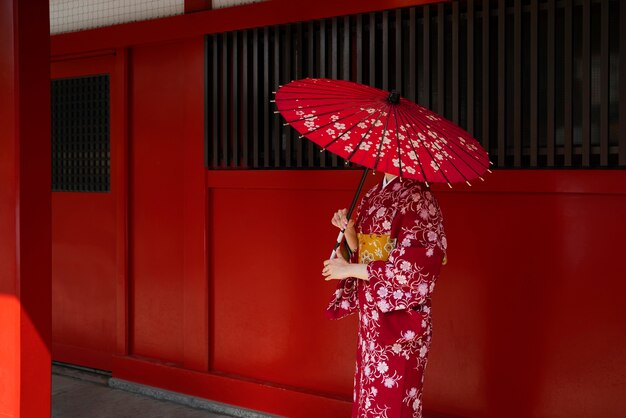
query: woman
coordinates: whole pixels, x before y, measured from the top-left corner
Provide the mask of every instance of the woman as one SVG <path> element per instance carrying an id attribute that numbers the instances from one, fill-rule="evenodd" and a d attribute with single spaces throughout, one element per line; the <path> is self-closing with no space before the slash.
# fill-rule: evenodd
<path id="1" fill-rule="evenodd" d="M 352 417 L 364 418 L 369 417 L 391 418 L 422 417 L 422 391 L 424 374 L 431 337 L 431 295 L 445 255 L 447 245 L 439 206 L 428 188 L 421 182 L 403 179 L 387 174 L 383 180 L 366 193 L 358 208 L 356 222 L 347 221 L 345 208 L 334 214 L 332 224 L 340 228 L 346 228 L 346 241 L 352 252 L 351 263 L 341 257 L 324 261 L 323 275 L 328 279 L 341 280 L 326 313 L 333 319 L 339 319 L 359 310 L 359 324 L 357 362 L 354 383 L 354 400 Z"/>

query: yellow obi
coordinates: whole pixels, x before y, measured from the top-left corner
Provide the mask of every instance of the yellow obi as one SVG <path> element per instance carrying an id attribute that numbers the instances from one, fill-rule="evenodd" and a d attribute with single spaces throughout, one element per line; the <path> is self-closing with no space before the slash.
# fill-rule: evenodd
<path id="1" fill-rule="evenodd" d="M 393 249 L 395 247 L 396 239 L 391 239 L 389 235 L 365 234 L 357 233 L 358 241 L 359 263 L 367 263 L 380 260 L 387 261 L 389 254 Z"/>

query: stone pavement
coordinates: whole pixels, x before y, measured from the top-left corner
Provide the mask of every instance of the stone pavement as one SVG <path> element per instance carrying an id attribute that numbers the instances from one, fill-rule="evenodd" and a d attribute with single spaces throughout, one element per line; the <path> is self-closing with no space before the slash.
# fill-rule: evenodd
<path id="1" fill-rule="evenodd" d="M 58 366 L 53 366 L 52 383 L 52 418 L 211 418 L 234 417 L 268 417 L 253 411 L 242 410 L 226 405 L 215 403 L 165 391 L 158 399 L 142 394 L 116 388 L 109 386 L 109 377 L 105 375 Z M 130 390 L 138 392 L 148 388 L 147 393 L 160 391 L 140 385 L 132 388 L 134 384 L 127 382 Z M 195 406 L 201 405 L 201 409 L 164 399 L 189 399 L 189 404 Z M 209 411 L 223 411 L 218 413 Z M 222 413 L 227 410 L 227 414 Z"/>

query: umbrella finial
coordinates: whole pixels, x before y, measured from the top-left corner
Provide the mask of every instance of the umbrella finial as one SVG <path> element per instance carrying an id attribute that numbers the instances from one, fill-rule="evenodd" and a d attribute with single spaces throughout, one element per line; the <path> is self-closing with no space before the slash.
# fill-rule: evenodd
<path id="1" fill-rule="evenodd" d="M 393 104 L 398 104 L 400 101 L 400 95 L 396 90 L 392 90 L 389 95 L 388 97 L 388 101 Z"/>

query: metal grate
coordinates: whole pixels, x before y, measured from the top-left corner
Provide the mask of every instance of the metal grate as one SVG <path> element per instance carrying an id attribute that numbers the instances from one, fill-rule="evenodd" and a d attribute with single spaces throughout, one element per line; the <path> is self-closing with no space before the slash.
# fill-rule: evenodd
<path id="1" fill-rule="evenodd" d="M 273 114 L 272 93 L 280 84 L 303 77 L 325 77 L 347 79 L 387 90 L 397 89 L 405 96 L 459 124 L 480 140 L 497 168 L 610 168 L 626 166 L 626 135 L 619 135 L 620 123 L 626 123 L 626 112 L 619 102 L 626 103 L 626 47 L 620 51 L 620 39 L 626 39 L 626 6 L 615 0 L 466 0 L 276 26 L 209 35 L 206 39 L 206 164 L 208 168 L 288 169 L 293 168 L 343 168 L 343 162 L 336 157 L 314 151 L 318 147 L 306 140 L 298 140 L 294 131 Z"/>
<path id="2" fill-rule="evenodd" d="M 95 75 L 92 76 L 52 80 L 51 86 L 52 152 L 52 191 L 91 192 L 108 192 L 110 188 L 109 108 L 109 75 Z"/>

